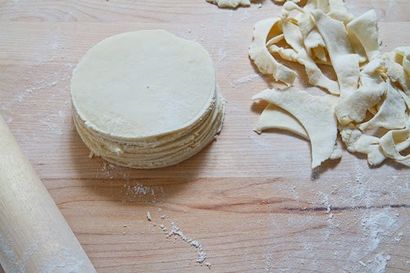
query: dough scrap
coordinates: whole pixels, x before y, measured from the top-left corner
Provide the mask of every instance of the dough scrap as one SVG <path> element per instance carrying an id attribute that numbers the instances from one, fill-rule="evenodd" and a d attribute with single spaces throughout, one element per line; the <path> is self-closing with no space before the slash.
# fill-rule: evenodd
<path id="1" fill-rule="evenodd" d="M 406 73 L 407 78 L 410 78 L 410 47 L 399 47 L 394 50 L 395 54 L 395 61 L 400 64 L 401 64 L 403 68 Z"/>
<path id="2" fill-rule="evenodd" d="M 345 5 L 345 4 L 344 0 L 328 0 L 329 2 L 329 7 L 328 16 L 332 18 L 342 22 L 346 24 L 347 23 L 351 21 L 354 17 L 348 10 Z"/>
<path id="3" fill-rule="evenodd" d="M 309 141 L 309 137 L 306 132 L 304 128 L 294 116 L 282 109 L 277 106 L 272 104 L 268 104 L 268 106 L 264 110 L 261 115 L 254 130 L 256 133 L 260 134 L 265 131 L 271 129 L 277 129 L 287 131 L 292 133 Z M 338 159 L 342 157 L 342 147 L 336 142 L 334 149 L 332 153 L 329 158 L 333 160 Z"/>
<path id="4" fill-rule="evenodd" d="M 367 129 L 375 128 L 396 129 L 400 129 L 405 128 L 408 117 L 406 110 L 407 107 L 403 99 L 398 90 L 397 90 L 389 83 L 387 83 L 387 87 L 386 98 L 381 106 L 379 110 L 373 118 L 366 122 L 360 124 L 359 129 L 363 131 Z"/>
<path id="5" fill-rule="evenodd" d="M 337 123 L 333 113 L 334 104 L 336 103 L 335 97 L 329 95 L 321 96 L 313 96 L 306 92 L 291 87 L 281 91 L 273 89 L 268 89 L 259 93 L 252 98 L 254 100 L 264 100 L 278 106 L 291 114 L 299 121 L 306 131 L 310 139 L 312 151 L 312 168 L 316 168 L 324 161 L 330 158 L 334 151 L 335 147 L 337 132 Z"/>
<path id="6" fill-rule="evenodd" d="M 367 111 L 380 102 L 387 89 L 387 85 L 380 76 L 375 74 L 381 63 L 376 60 L 368 64 L 361 73 L 361 87 L 349 96 L 342 98 L 334 110 L 340 124 L 344 126 L 352 122 L 359 123 L 365 119 Z"/>
<path id="7" fill-rule="evenodd" d="M 284 37 L 288 44 L 295 50 L 296 54 L 296 61 L 303 65 L 304 65 L 309 81 L 312 85 L 321 87 L 327 90 L 332 94 L 339 94 L 339 87 L 337 82 L 333 81 L 326 77 L 315 63 L 308 54 L 304 46 L 303 40 L 303 36 L 298 27 L 293 23 L 289 20 L 285 20 L 282 24 L 283 34 L 284 32 Z"/>
<path id="8" fill-rule="evenodd" d="M 349 152 L 366 154 L 369 165 L 373 166 L 381 164 L 387 157 L 405 165 L 409 165 L 410 155 L 403 156 L 399 153 L 410 147 L 410 139 L 408 133 L 410 114 L 410 47 L 398 47 L 391 52 L 382 54 L 380 50 L 378 35 L 377 16 L 375 10 L 370 10 L 356 17 L 348 10 L 343 0 L 322 0 L 288 1 L 283 0 L 282 17 L 275 20 L 268 34 L 269 38 L 266 46 L 271 53 L 287 61 L 298 63 L 304 66 L 310 84 L 326 90 L 332 95 L 330 100 L 331 110 L 327 111 L 329 104 L 320 105 L 308 99 L 302 93 L 298 99 L 292 87 L 282 91 L 274 90 L 266 90 L 254 97 L 254 99 L 264 99 L 276 107 L 269 105 L 263 112 L 256 128 L 279 128 L 299 134 L 305 132 L 311 141 L 312 149 L 312 166 L 316 166 L 326 159 L 341 157 L 341 149 L 337 145 L 330 149 L 331 140 L 335 145 L 334 135 L 329 134 L 326 142 L 326 154 L 316 161 L 317 137 L 311 137 L 312 131 L 306 127 L 322 118 L 319 114 L 315 116 L 310 108 L 319 108 L 318 112 L 323 110 L 327 115 L 335 118 L 343 141 Z M 320 64 L 332 66 L 338 81 L 331 80 L 319 68 Z M 321 129 L 315 128 L 317 134 L 322 134 Z M 299 125 L 303 125 L 304 131 L 300 129 Z M 297 111 L 305 111 L 304 115 Z M 373 131 L 379 135 L 372 135 Z"/>
<path id="9" fill-rule="evenodd" d="M 410 155 L 403 156 L 400 152 L 410 146 L 410 119 L 405 129 L 397 130 L 392 130 L 386 133 L 381 139 L 381 147 L 385 155 L 399 163 L 410 167 Z"/>
<path id="10" fill-rule="evenodd" d="M 380 145 L 380 139 L 376 137 L 364 134 L 360 130 L 354 129 L 350 129 L 346 128 L 340 131 L 340 133 L 343 141 L 347 147 L 348 151 L 354 153 L 359 153 L 366 154 L 369 165 L 374 166 L 380 165 L 386 158 L 381 150 Z"/>
<path id="11" fill-rule="evenodd" d="M 368 60 L 372 60 L 380 54 L 379 47 L 378 35 L 377 18 L 376 12 L 373 10 L 369 10 L 369 11 L 358 17 L 354 19 L 347 24 L 347 30 L 349 35 L 354 37 L 358 40 L 365 51 Z"/>
<path id="12" fill-rule="evenodd" d="M 304 40 L 304 44 L 309 55 L 316 59 L 318 64 L 319 63 L 326 64 L 330 64 L 330 60 L 329 60 L 327 55 L 328 55 L 325 43 L 322 37 L 316 28 L 311 30 Z"/>
<path id="13" fill-rule="evenodd" d="M 405 62 L 404 59 L 400 60 L 400 48 L 398 51 L 397 49 L 389 53 L 384 54 L 382 58 L 384 63 L 386 76 L 394 83 L 396 83 L 400 88 L 403 91 L 409 96 L 410 94 L 410 78 L 404 67 L 402 65 L 403 62 Z"/>
<path id="14" fill-rule="evenodd" d="M 326 44 L 330 57 L 333 66 L 337 76 L 339 84 L 341 96 L 346 96 L 352 94 L 358 87 L 360 71 L 359 66 L 359 57 L 357 54 L 353 54 L 352 48 L 343 23 L 331 18 L 319 10 L 314 10 L 312 14 L 316 21 L 316 25 Z"/>
<path id="15" fill-rule="evenodd" d="M 282 64 L 276 61 L 269 51 L 266 45 L 268 36 L 275 25 L 280 23 L 280 18 L 270 18 L 257 22 L 254 27 L 253 37 L 253 41 L 249 48 L 249 55 L 261 73 L 266 74 L 272 75 L 275 80 L 283 82 L 288 85 L 292 85 L 297 75 L 295 72 Z M 277 35 L 281 35 L 278 32 Z"/>
<path id="16" fill-rule="evenodd" d="M 250 0 L 205 0 L 208 2 L 216 5 L 221 8 L 236 8 L 240 6 L 242 6 L 246 7 L 251 5 L 251 4 Z"/>
<path id="17" fill-rule="evenodd" d="M 288 131 L 308 140 L 309 138 L 303 126 L 289 113 L 284 110 L 273 104 L 268 104 L 262 113 L 256 125 L 255 131 L 259 134 L 266 130 L 273 129 L 278 129 Z"/>

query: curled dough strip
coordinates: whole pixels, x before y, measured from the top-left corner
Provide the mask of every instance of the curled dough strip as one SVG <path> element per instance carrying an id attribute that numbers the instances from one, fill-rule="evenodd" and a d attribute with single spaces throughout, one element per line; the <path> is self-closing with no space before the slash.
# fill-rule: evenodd
<path id="1" fill-rule="evenodd" d="M 253 35 L 253 41 L 249 48 L 249 55 L 261 73 L 266 74 L 272 75 L 275 80 L 283 82 L 288 85 L 292 85 L 297 75 L 295 71 L 292 70 L 280 63 L 276 61 L 269 51 L 266 46 L 268 36 L 271 30 L 275 24 L 280 22 L 280 18 L 272 18 L 260 21 L 255 24 Z"/>
<path id="2" fill-rule="evenodd" d="M 286 41 L 297 53 L 296 59 L 298 63 L 304 65 L 310 84 L 321 87 L 327 90 L 332 94 L 339 95 L 339 87 L 337 82 L 333 81 L 326 77 L 308 54 L 304 46 L 303 40 L 303 36 L 299 28 L 289 20 L 285 19 L 282 25 L 284 37 Z"/>
<path id="3" fill-rule="evenodd" d="M 268 89 L 261 92 L 253 97 L 253 100 L 264 100 L 278 106 L 291 114 L 299 121 L 306 131 L 310 139 L 312 152 L 312 168 L 318 167 L 324 161 L 330 158 L 334 153 L 337 134 L 337 123 L 334 114 L 334 105 L 337 98 L 329 95 L 321 96 L 313 96 L 306 92 L 291 87 L 281 91 L 273 89 Z"/>
<path id="4" fill-rule="evenodd" d="M 393 82 L 399 84 L 399 85 L 404 92 L 409 96 L 410 96 L 410 78 L 408 74 L 402 64 L 404 61 L 404 59 L 400 60 L 400 51 L 397 49 L 393 51 L 385 54 L 384 54 L 382 58 L 383 58 L 384 64 L 386 68 L 386 74 L 390 79 Z"/>
<path id="5" fill-rule="evenodd" d="M 259 134 L 266 130 L 273 129 L 278 129 L 282 130 L 289 131 L 303 138 L 308 140 L 309 138 L 305 130 L 301 124 L 290 114 L 277 106 L 272 104 L 268 104 L 268 106 L 264 110 L 261 115 L 257 123 L 255 130 Z"/>
<path id="6" fill-rule="evenodd" d="M 387 157 L 392 159 L 399 163 L 410 167 L 410 154 L 406 156 L 401 155 L 399 152 L 410 146 L 410 119 L 405 129 L 397 130 L 392 130 L 388 132 L 381 138 L 380 142 L 383 152 Z"/>
<path id="7" fill-rule="evenodd" d="M 296 118 L 289 113 L 277 106 L 272 104 L 268 104 L 262 113 L 260 117 L 254 130 L 256 133 L 260 134 L 264 131 L 271 129 L 277 129 L 291 132 L 292 133 L 307 140 L 310 140 L 304 128 Z M 333 159 L 337 159 L 342 157 L 342 149 L 340 145 L 336 142 L 333 152 L 329 158 L 333 160 Z"/>
<path id="8" fill-rule="evenodd" d="M 365 51 L 368 60 L 371 60 L 380 55 L 378 37 L 377 16 L 375 10 L 369 10 L 369 11 L 358 17 L 354 19 L 347 24 L 347 29 L 349 37 L 354 37 L 358 40 Z"/>
<path id="9" fill-rule="evenodd" d="M 379 110 L 373 118 L 366 122 L 359 125 L 359 129 L 363 131 L 364 130 L 378 127 L 388 129 L 401 129 L 405 127 L 407 122 L 408 116 L 406 112 L 407 107 L 405 102 L 399 92 L 400 92 L 393 87 L 389 81 L 387 84 L 387 89 L 386 98 L 381 106 Z"/>
<path id="10" fill-rule="evenodd" d="M 308 54 L 313 58 L 317 57 L 316 58 L 320 63 L 329 64 L 329 61 L 327 57 L 327 51 L 325 43 L 322 37 L 316 28 L 310 31 L 310 32 L 306 37 L 304 41 L 304 44 Z"/>
<path id="11" fill-rule="evenodd" d="M 375 60 L 364 67 L 361 73 L 361 84 L 360 88 L 349 96 L 343 97 L 335 108 L 335 113 L 340 124 L 344 126 L 352 122 L 359 123 L 365 119 L 367 111 L 380 102 L 387 89 L 387 85 L 379 75 L 377 75 L 377 70 L 381 65 L 380 60 Z"/>
<path id="12" fill-rule="evenodd" d="M 395 61 L 400 64 L 401 64 L 403 68 L 406 73 L 407 78 L 410 78 L 410 47 L 399 47 L 394 50 L 395 54 Z"/>
<path id="13" fill-rule="evenodd" d="M 355 129 L 342 129 L 340 132 L 343 141 L 347 147 L 348 151 L 354 153 L 359 153 L 366 154 L 369 165 L 373 166 L 380 165 L 386 158 L 382 152 L 380 145 L 380 139 L 376 137 L 363 134 L 359 130 Z"/>
<path id="14" fill-rule="evenodd" d="M 339 84 L 341 96 L 351 95 L 358 87 L 360 71 L 359 66 L 359 56 L 356 54 L 352 54 L 352 48 L 347 36 L 344 24 L 341 22 L 331 18 L 318 9 L 311 12 L 316 21 L 316 25 L 324 40 L 333 66 L 337 76 Z"/>

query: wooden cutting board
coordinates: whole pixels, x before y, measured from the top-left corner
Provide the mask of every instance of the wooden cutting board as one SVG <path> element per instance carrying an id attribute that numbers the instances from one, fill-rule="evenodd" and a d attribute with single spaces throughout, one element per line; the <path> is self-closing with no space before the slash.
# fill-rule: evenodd
<path id="1" fill-rule="evenodd" d="M 260 136 L 251 131 L 262 106 L 252 106 L 250 97 L 259 91 L 276 84 L 259 76 L 247 57 L 253 24 L 259 20 L 280 14 L 280 7 L 267 0 L 248 8 L 233 10 L 219 9 L 203 0 L 149 1 L 121 0 L 13 1 L 0 1 L 0 111 L 97 269 L 99 273 L 153 272 L 157 273 L 210 272 L 410 272 L 410 171 L 389 162 L 379 168 L 369 169 L 365 159 L 344 152 L 341 162 L 329 162 L 313 174 L 310 168 L 310 151 L 308 142 L 282 132 L 271 132 Z M 156 28 L 167 29 L 184 38 L 196 40 L 208 49 L 215 63 L 219 85 L 228 102 L 224 129 L 216 141 L 197 156 L 177 166 L 159 170 L 143 171 L 114 167 L 97 158 L 88 158 L 89 153 L 74 130 L 70 115 L 69 82 L 72 70 L 79 59 L 92 45 L 109 36 L 121 32 Z M 357 1 L 349 0 L 349 6 L 356 15 L 374 7 L 380 17 L 380 29 L 383 51 L 403 45 L 410 45 L 410 1 L 365 0 Z M 200 242 L 211 268 L 196 262 L 198 249 L 186 242 L 179 236 L 168 238 L 162 228 L 178 226 L 184 235 Z M 147 211 L 151 214 L 152 222 L 147 221 Z"/>

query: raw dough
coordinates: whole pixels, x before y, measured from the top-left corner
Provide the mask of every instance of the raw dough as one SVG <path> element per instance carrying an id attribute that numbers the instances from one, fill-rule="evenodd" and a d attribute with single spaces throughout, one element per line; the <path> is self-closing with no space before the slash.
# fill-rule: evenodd
<path id="1" fill-rule="evenodd" d="M 272 75 L 275 80 L 283 82 L 290 86 L 294 81 L 297 75 L 294 71 L 288 68 L 280 63 L 276 61 L 269 51 L 266 45 L 268 41 L 269 35 L 274 32 L 272 36 L 274 37 L 281 34 L 279 31 L 280 27 L 280 18 L 269 18 L 271 19 L 262 20 L 255 24 L 254 28 L 253 37 L 253 41 L 249 49 L 249 55 L 256 65 L 261 73 L 265 74 Z"/>
<path id="2" fill-rule="evenodd" d="M 250 0 L 207 0 L 207 2 L 212 3 L 218 5 L 218 7 L 223 8 L 235 8 L 239 6 L 250 6 L 251 3 Z"/>
<path id="3" fill-rule="evenodd" d="M 304 128 L 295 117 L 294 117 L 289 113 L 273 104 L 269 104 L 264 110 L 261 115 L 256 126 L 255 131 L 259 134 L 266 130 L 273 129 L 278 129 L 288 131 L 297 135 L 305 139 L 310 139 L 306 132 Z"/>
<path id="4" fill-rule="evenodd" d="M 149 168 L 162 167 L 176 164 L 192 156 L 213 140 L 221 128 L 224 114 L 224 101 L 217 90 L 214 69 L 208 53 L 197 43 L 179 38 L 163 30 L 146 30 L 115 35 L 102 41 L 88 51 L 74 71 L 71 83 L 71 91 L 76 129 L 84 142 L 94 154 L 116 164 L 138 168 Z"/>
<path id="5" fill-rule="evenodd" d="M 385 134 L 381 139 L 381 147 L 385 155 L 390 158 L 402 164 L 410 167 L 410 154 L 404 156 L 404 155 L 400 154 L 401 151 L 404 150 L 410 146 L 410 118 L 407 125 L 405 129 L 396 130 L 392 130 Z"/>
<path id="6" fill-rule="evenodd" d="M 382 163 L 386 158 L 382 151 L 380 147 L 380 139 L 376 137 L 364 134 L 360 130 L 356 129 L 350 129 L 346 128 L 341 130 L 341 135 L 342 139 L 346 146 L 349 152 L 356 153 L 361 153 L 366 154 L 369 165 L 376 166 Z"/>
<path id="7" fill-rule="evenodd" d="M 312 150 L 312 168 L 316 168 L 324 161 L 330 158 L 334 153 L 337 134 L 337 123 L 334 114 L 334 106 L 337 100 L 333 97 L 329 95 L 321 96 L 315 96 L 311 95 L 305 91 L 301 91 L 292 87 L 281 91 L 273 89 L 269 89 L 261 92 L 252 98 L 254 100 L 264 100 L 280 107 L 288 112 L 296 118 L 305 129 L 310 139 Z"/>
<path id="8" fill-rule="evenodd" d="M 346 96 L 352 94 L 358 87 L 360 70 L 359 67 L 359 55 L 354 54 L 343 23 L 328 16 L 319 10 L 312 11 L 317 27 L 327 46 L 331 61 L 337 76 L 339 84 L 341 96 Z"/>
<path id="9" fill-rule="evenodd" d="M 378 35 L 377 20 L 377 16 L 375 10 L 371 10 L 354 19 L 347 24 L 347 30 L 350 35 L 355 37 L 360 43 L 366 53 L 366 57 L 370 60 L 374 59 L 376 57 L 380 54 L 379 47 Z"/>
<path id="10" fill-rule="evenodd" d="M 215 72 L 209 55 L 200 45 L 195 42 L 183 40 L 163 30 L 151 30 L 119 34 L 106 39 L 90 49 L 75 68 L 71 82 L 71 91 L 73 104 L 80 118 L 86 122 L 87 126 L 103 134 L 117 138 L 137 138 L 164 134 L 183 129 L 205 113 L 215 95 Z"/>
<path id="11" fill-rule="evenodd" d="M 339 94 L 339 87 L 337 82 L 333 81 L 326 77 L 308 54 L 304 46 L 303 40 L 303 36 L 299 28 L 290 19 L 284 20 L 282 28 L 286 42 L 295 50 L 296 54 L 296 61 L 303 65 L 304 65 L 309 81 L 313 85 L 324 88 L 333 94 Z"/>

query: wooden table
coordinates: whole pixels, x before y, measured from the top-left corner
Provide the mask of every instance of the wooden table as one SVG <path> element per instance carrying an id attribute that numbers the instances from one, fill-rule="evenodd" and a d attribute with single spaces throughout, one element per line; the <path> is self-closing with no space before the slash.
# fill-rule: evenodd
<path id="1" fill-rule="evenodd" d="M 0 110 L 21 145 L 80 241 L 99 273 L 153 272 L 157 273 L 210 272 L 410 272 L 410 171 L 389 162 L 380 168 L 370 169 L 364 159 L 344 152 L 342 161 L 328 163 L 313 174 L 310 168 L 310 151 L 308 142 L 278 131 L 257 136 L 252 130 L 261 108 L 251 106 L 250 97 L 273 83 L 257 75 L 247 56 L 253 24 L 258 20 L 280 14 L 280 8 L 267 0 L 262 5 L 234 10 L 222 10 L 201 0 L 151 1 L 120 0 L 14 1 L 7 0 L 0 3 Z M 228 101 L 225 126 L 217 141 L 193 158 L 177 166 L 159 170 L 141 171 L 115 167 L 95 158 L 88 158 L 88 151 L 74 130 L 70 115 L 69 80 L 74 66 L 87 49 L 104 38 L 120 32 L 155 28 L 166 29 L 188 39 L 197 40 L 208 49 L 214 61 L 221 90 Z M 380 17 L 380 29 L 383 50 L 390 50 L 401 45 L 410 45 L 410 1 L 365 0 L 357 1 L 349 0 L 349 5 L 356 15 L 374 7 Z M 185 235 L 201 243 L 212 267 L 196 264 L 197 250 L 179 237 L 169 239 L 160 227 L 170 228 L 173 222 L 180 227 Z M 149 210 L 152 222 L 145 218 Z"/>

